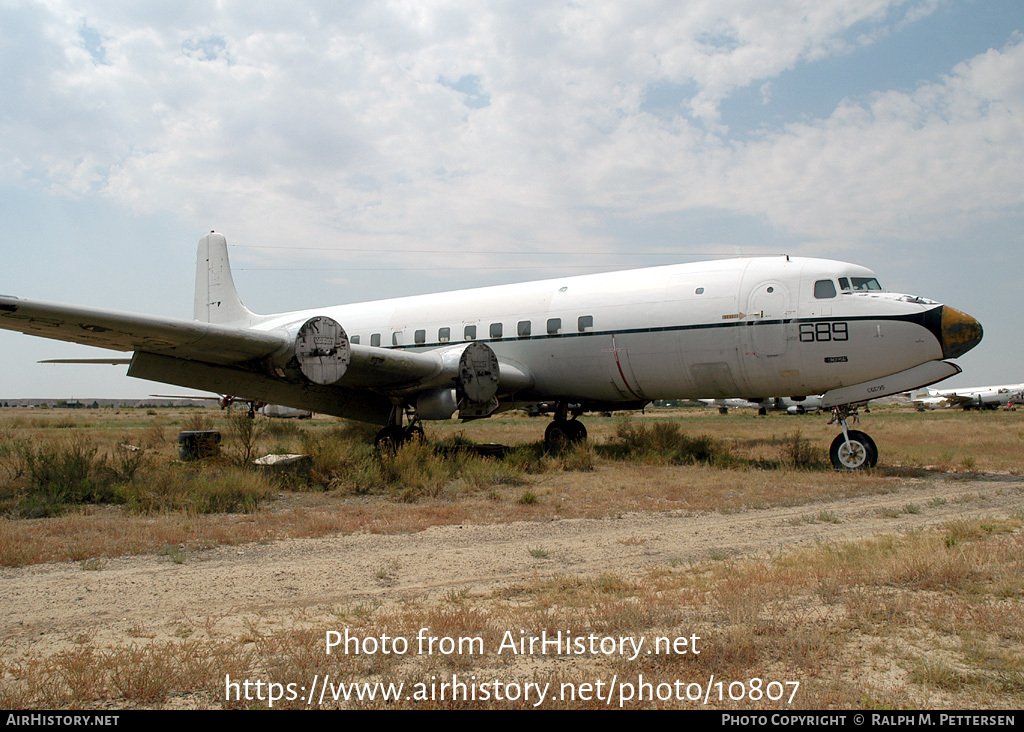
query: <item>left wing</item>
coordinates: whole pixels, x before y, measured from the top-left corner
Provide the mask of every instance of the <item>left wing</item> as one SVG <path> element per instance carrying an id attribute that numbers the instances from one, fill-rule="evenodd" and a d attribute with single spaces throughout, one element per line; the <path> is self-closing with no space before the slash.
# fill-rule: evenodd
<path id="1" fill-rule="evenodd" d="M 320 315 L 284 327 L 267 330 L 237 325 L 167 318 L 0 295 L 0 329 L 126 352 L 134 351 L 127 375 L 189 388 L 204 389 L 329 414 L 377 422 L 385 421 L 396 399 L 427 392 L 446 392 L 458 388 L 474 404 L 490 404 L 497 393 L 512 393 L 532 384 L 532 376 L 510 364 L 499 364 L 491 348 L 480 342 L 457 344 L 433 351 L 419 352 L 351 344 L 341 324 Z M 124 363 L 126 359 L 68 359 L 63 362 Z"/>
<path id="2" fill-rule="evenodd" d="M 221 364 L 232 364 L 266 357 L 289 346 L 288 333 L 278 330 L 262 331 L 188 320 L 141 315 L 119 311 L 24 299 L 10 296 L 0 296 L 0 328 L 48 338 L 121 351 L 140 351 Z"/>

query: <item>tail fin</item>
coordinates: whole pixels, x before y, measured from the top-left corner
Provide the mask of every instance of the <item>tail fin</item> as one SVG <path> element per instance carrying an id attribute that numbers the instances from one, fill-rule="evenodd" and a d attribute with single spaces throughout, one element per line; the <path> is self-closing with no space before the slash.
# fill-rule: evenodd
<path id="1" fill-rule="evenodd" d="M 236 323 L 251 325 L 259 318 L 245 307 L 238 295 L 232 278 L 228 256 L 226 238 L 219 233 L 211 232 L 200 239 L 197 252 L 194 320 L 219 324 Z"/>

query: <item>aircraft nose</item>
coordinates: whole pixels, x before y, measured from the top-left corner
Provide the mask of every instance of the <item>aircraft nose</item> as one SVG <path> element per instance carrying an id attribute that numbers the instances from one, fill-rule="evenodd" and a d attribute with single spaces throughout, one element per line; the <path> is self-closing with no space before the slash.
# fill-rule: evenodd
<path id="1" fill-rule="evenodd" d="M 944 358 L 957 358 L 973 348 L 980 342 L 983 336 L 983 330 L 981 324 L 974 318 L 954 308 L 943 305 L 941 321 L 941 342 Z"/>

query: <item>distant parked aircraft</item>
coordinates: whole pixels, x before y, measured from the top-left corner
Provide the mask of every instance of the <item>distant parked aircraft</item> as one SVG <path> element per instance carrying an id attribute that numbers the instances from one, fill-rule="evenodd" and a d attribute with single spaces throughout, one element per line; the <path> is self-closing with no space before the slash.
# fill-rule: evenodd
<path id="1" fill-rule="evenodd" d="M 1024 403 L 1024 383 L 991 386 L 971 387 L 956 389 L 936 390 L 924 388 L 913 392 L 911 396 L 912 403 L 918 411 L 938 408 L 959 407 L 965 410 L 976 409 L 996 409 L 1011 403 L 1016 404 Z"/>
<path id="2" fill-rule="evenodd" d="M 721 414 L 726 414 L 729 408 L 744 408 L 757 409 L 759 414 L 763 415 L 770 411 L 784 411 L 790 414 L 803 414 L 810 411 L 818 411 L 822 409 L 822 395 L 817 396 L 795 397 L 778 397 L 755 401 L 739 399 L 699 399 L 704 403 L 718 408 Z"/>
<path id="3" fill-rule="evenodd" d="M 217 401 L 222 409 L 226 409 L 229 413 L 233 405 L 239 402 L 247 402 L 249 409 L 249 416 L 254 416 L 258 413 L 270 418 L 286 418 L 308 419 L 312 417 L 312 411 L 299 409 L 280 405 L 272 405 L 253 400 L 240 399 L 230 395 L 220 395 L 216 396 L 204 395 L 184 395 L 153 394 L 149 396 L 172 399 Z"/>

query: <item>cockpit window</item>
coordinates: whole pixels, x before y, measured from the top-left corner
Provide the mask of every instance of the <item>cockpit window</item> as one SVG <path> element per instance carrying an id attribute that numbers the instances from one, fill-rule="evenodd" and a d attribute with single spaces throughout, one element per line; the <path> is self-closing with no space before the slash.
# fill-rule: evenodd
<path id="1" fill-rule="evenodd" d="M 851 277 L 852 289 L 855 291 L 880 291 L 882 289 L 876 278 L 858 277 Z"/>
<path id="2" fill-rule="evenodd" d="M 831 280 L 819 280 L 815 282 L 814 291 L 814 297 L 817 299 L 822 299 L 835 298 L 837 295 L 837 291 L 834 282 Z"/>
<path id="3" fill-rule="evenodd" d="M 881 291 L 882 289 L 876 278 L 858 277 L 839 277 L 840 288 L 845 292 L 854 291 Z"/>

